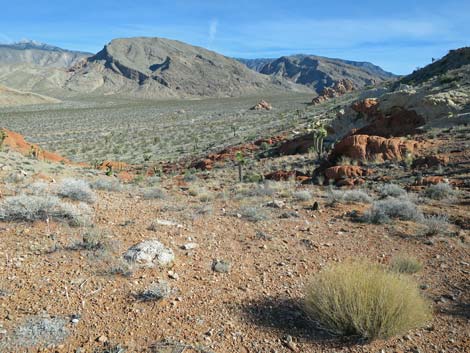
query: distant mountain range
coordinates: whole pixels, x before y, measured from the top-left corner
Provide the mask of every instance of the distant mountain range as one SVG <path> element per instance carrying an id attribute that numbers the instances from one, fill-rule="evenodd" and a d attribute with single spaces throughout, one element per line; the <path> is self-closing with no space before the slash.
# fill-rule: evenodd
<path id="1" fill-rule="evenodd" d="M 194 46 L 178 41 L 160 38 L 137 37 L 117 39 L 112 41 L 96 54 L 67 50 L 46 44 L 30 41 L 0 45 L 0 83 L 17 90 L 40 93 L 56 97 L 87 94 L 100 95 L 122 95 L 149 98 L 180 97 L 227 97 L 257 94 L 272 94 L 286 92 L 319 92 L 326 87 L 331 87 L 343 79 L 349 79 L 356 88 L 373 85 L 395 76 L 372 64 L 306 55 L 297 55 L 275 59 L 236 60 L 206 49 Z"/>
<path id="2" fill-rule="evenodd" d="M 81 59 L 93 55 L 90 53 L 67 50 L 46 44 L 34 41 L 21 41 L 21 42 L 10 44 L 0 44 L 0 65 L 9 64 L 20 64 L 20 63 L 36 65 L 44 67 L 67 67 L 74 64 Z"/>
<path id="3" fill-rule="evenodd" d="M 297 54 L 299 55 L 285 56 L 275 59 L 262 58 L 258 59 L 236 59 L 257 72 L 267 75 L 284 78 L 296 83 L 307 86 L 319 93 L 326 87 L 331 87 L 337 82 L 343 79 L 349 79 L 358 89 L 368 85 L 373 85 L 396 77 L 395 75 L 369 62 L 360 62 L 322 57 L 313 55 Z"/>

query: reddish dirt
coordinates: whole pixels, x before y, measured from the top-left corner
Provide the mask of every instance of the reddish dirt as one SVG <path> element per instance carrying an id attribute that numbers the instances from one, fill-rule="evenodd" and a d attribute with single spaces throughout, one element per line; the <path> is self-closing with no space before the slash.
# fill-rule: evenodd
<path id="1" fill-rule="evenodd" d="M 7 147 L 24 155 L 29 156 L 33 156 L 39 160 L 43 160 L 53 162 L 58 162 L 66 164 L 72 164 L 69 160 L 55 153 L 47 151 L 42 149 L 37 145 L 26 142 L 26 141 L 22 135 L 2 127 L 0 130 L 6 133 L 6 137 L 3 143 Z"/>

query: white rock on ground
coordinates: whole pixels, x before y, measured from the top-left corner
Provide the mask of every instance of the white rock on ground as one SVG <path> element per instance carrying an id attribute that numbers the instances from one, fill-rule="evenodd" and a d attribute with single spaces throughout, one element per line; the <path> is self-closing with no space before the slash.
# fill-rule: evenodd
<path id="1" fill-rule="evenodd" d="M 162 243 L 154 239 L 150 239 L 134 245 L 128 249 L 124 255 L 124 259 L 129 262 L 134 263 L 142 267 L 153 267 L 158 266 L 167 267 L 173 264 L 175 257 L 173 250 L 164 246 Z"/>

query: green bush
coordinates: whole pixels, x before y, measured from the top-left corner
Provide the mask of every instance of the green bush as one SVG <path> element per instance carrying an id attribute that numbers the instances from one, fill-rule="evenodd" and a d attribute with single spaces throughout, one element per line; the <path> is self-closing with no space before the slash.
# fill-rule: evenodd
<path id="1" fill-rule="evenodd" d="M 396 273 L 388 272 L 380 266 L 364 262 L 350 262 L 348 263 L 338 264 L 319 273 L 307 287 L 305 299 L 305 309 L 310 318 L 318 323 L 333 334 L 348 336 L 358 336 L 370 340 L 381 338 L 387 338 L 404 333 L 411 329 L 421 326 L 432 316 L 428 304 L 421 296 L 416 286 L 409 277 Z"/>

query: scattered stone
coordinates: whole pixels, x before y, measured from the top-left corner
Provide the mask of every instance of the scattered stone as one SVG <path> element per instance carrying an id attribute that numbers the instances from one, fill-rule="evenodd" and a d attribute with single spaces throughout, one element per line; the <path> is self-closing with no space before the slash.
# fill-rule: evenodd
<path id="1" fill-rule="evenodd" d="M 161 243 L 157 240 L 153 239 L 151 240 L 147 240 L 140 243 L 134 245 L 130 248 L 127 251 L 124 255 L 124 259 L 129 262 L 137 264 L 143 267 L 155 267 L 156 265 L 164 267 L 170 266 L 174 263 L 175 257 L 174 253 L 171 249 L 166 247 Z"/>
<path id="2" fill-rule="evenodd" d="M 158 281 L 160 282 L 153 283 L 146 289 L 139 293 L 135 296 L 137 300 L 142 301 L 158 301 L 167 298 L 172 294 L 172 290 L 166 281 Z"/>
<path id="3" fill-rule="evenodd" d="M 198 248 L 198 244 L 196 243 L 187 243 L 183 245 L 180 247 L 184 250 L 192 250 Z"/>
<path id="4" fill-rule="evenodd" d="M 176 280 L 180 279 L 179 278 L 179 275 L 173 271 L 168 271 L 168 274 L 169 278 Z"/>
<path id="5" fill-rule="evenodd" d="M 280 200 L 274 200 L 266 204 L 267 207 L 278 208 L 276 209 L 281 209 L 285 207 L 285 202 Z"/>
<path id="6" fill-rule="evenodd" d="M 231 268 L 231 263 L 227 261 L 221 260 L 214 260 L 212 264 L 212 267 L 213 271 L 220 273 L 226 273 L 230 272 Z"/>

